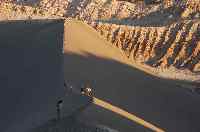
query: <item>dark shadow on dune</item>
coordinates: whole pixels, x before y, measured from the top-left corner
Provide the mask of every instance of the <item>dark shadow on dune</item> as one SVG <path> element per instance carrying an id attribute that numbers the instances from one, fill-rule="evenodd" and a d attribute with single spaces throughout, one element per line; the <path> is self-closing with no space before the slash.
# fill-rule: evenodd
<path id="1" fill-rule="evenodd" d="M 63 85 L 64 81 L 63 76 L 63 56 L 62 52 L 63 46 L 63 34 L 64 24 L 62 20 L 19 20 L 15 21 L 0 21 L 0 58 L 1 62 L 0 67 L 0 85 L 1 89 L 0 96 L 0 132 L 24 132 L 32 127 L 48 120 L 56 116 L 56 103 L 58 99 L 64 95 L 64 90 Z"/>
<path id="2" fill-rule="evenodd" d="M 85 52 L 86 56 L 83 56 L 71 53 L 65 53 L 65 79 L 75 84 L 80 85 L 86 82 L 91 81 L 95 92 L 95 96 L 110 103 L 130 112 L 135 114 L 167 131 L 174 132 L 180 131 L 185 132 L 191 131 L 192 132 L 198 132 L 200 129 L 199 123 L 198 123 L 200 111 L 200 97 L 198 94 L 192 93 L 186 89 L 184 89 L 177 85 L 171 80 L 161 79 L 147 74 L 134 68 L 116 61 L 104 58 L 98 57 L 92 54 L 86 53 Z M 89 123 L 103 124 L 117 130 L 129 132 L 136 131 L 150 131 L 126 119 L 125 119 L 118 115 L 93 105 L 83 111 L 78 118 L 82 121 Z"/>
<path id="3" fill-rule="evenodd" d="M 45 123 L 41 124 L 38 126 L 30 130 L 29 132 L 53 132 L 51 131 L 58 132 L 75 132 L 86 131 L 84 132 L 91 131 L 95 131 L 96 126 L 88 126 L 85 124 L 78 121 L 76 117 L 87 107 L 91 104 L 91 100 L 87 97 L 79 94 L 70 93 L 72 94 L 69 94 L 63 98 L 63 102 L 61 112 L 61 119 L 59 119 L 59 120 L 55 118 L 50 120 Z"/>
<path id="4" fill-rule="evenodd" d="M 36 128 L 28 132 L 79 132 L 84 130 L 85 132 L 90 131 L 96 132 L 95 131 L 95 129 L 91 127 L 89 127 L 75 119 L 76 118 L 70 117 L 66 117 L 68 118 L 63 118 L 63 119 L 59 121 L 53 120 L 51 120 L 44 124 L 39 127 Z"/>
<path id="5" fill-rule="evenodd" d="M 173 7 L 166 8 L 166 9 L 153 12 L 145 16 L 138 18 L 134 18 L 130 17 L 118 20 L 119 19 L 107 20 L 95 20 L 98 22 L 114 24 L 124 25 L 131 26 L 135 26 L 152 27 L 160 27 L 169 25 L 175 22 L 180 19 L 180 16 L 182 12 L 184 9 L 184 7 L 171 6 Z M 169 17 L 172 15 L 174 17 Z"/>
<path id="6" fill-rule="evenodd" d="M 48 121 L 47 123 L 28 132 L 111 132 L 103 128 L 97 127 L 99 126 L 85 124 L 85 123 L 78 120 L 72 116 L 68 117 L 66 117 L 59 121 L 53 120 Z"/>

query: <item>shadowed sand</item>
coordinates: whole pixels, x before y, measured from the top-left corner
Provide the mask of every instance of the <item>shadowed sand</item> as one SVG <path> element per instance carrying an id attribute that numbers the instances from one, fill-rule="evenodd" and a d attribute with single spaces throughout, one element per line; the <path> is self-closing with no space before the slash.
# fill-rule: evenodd
<path id="1" fill-rule="evenodd" d="M 200 96 L 180 87 L 174 83 L 175 81 L 157 78 L 135 68 L 117 49 L 106 44 L 107 42 L 102 39 L 93 29 L 82 23 L 75 21 L 73 21 L 66 24 L 65 29 L 65 79 L 78 86 L 86 82 L 89 82 L 93 85 L 96 97 L 108 102 L 114 105 L 138 116 L 152 123 L 166 131 L 175 132 L 179 131 L 184 132 L 198 132 L 200 129 L 198 123 L 200 111 Z M 94 105 L 91 105 L 76 117 L 82 122 L 87 123 L 102 124 L 123 132 L 123 131 L 130 132 L 135 131 L 142 132 L 151 131 L 114 113 Z"/>
<path id="2" fill-rule="evenodd" d="M 56 117 L 56 108 L 55 106 L 58 100 L 64 95 L 63 80 L 63 57 L 62 53 L 63 41 L 63 31 L 64 25 L 63 20 L 37 20 L 25 21 L 22 20 L 18 21 L 8 21 L 0 22 L 0 85 L 1 89 L 0 96 L 0 132 L 26 132 L 31 128 L 41 124 L 51 119 Z"/>
<path id="3" fill-rule="evenodd" d="M 137 117 L 137 116 L 122 109 L 118 107 L 114 106 L 111 104 L 100 99 L 93 97 L 93 102 L 94 104 L 99 106 L 107 110 L 109 110 L 115 113 L 120 115 L 125 118 L 130 120 L 131 121 L 138 123 L 138 124 L 150 129 L 150 130 L 158 132 L 163 132 L 165 131 L 161 129 L 154 125 L 149 122 L 146 121 L 139 117 Z"/>

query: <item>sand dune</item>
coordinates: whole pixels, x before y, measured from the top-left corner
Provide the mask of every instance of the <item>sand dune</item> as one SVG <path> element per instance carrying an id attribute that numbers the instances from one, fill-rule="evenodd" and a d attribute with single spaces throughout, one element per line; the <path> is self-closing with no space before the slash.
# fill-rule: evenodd
<path id="1" fill-rule="evenodd" d="M 154 54 L 154 52 L 149 52 L 149 48 L 158 48 L 154 51 L 158 53 L 153 60 L 153 66 L 164 67 L 170 65 L 175 66 L 182 62 L 182 58 L 187 59 L 184 63 L 187 69 L 196 73 L 194 76 L 190 77 L 187 73 L 182 76 L 177 76 L 189 80 L 199 80 L 199 36 L 198 32 L 199 28 L 199 15 L 198 17 L 199 7 L 198 0 L 188 0 L 180 5 L 184 4 L 185 8 L 180 13 L 177 7 L 170 7 L 163 11 L 164 15 L 161 12 L 161 6 L 145 6 L 142 4 L 133 4 L 126 2 L 107 1 L 103 2 L 83 0 L 71 2 L 63 0 L 59 1 L 45 0 L 39 3 L 38 8 L 31 5 L 24 6 L 20 4 L 1 3 L 1 10 L 0 14 L 3 19 L 31 19 L 38 15 L 41 17 L 56 16 L 73 17 L 84 21 L 92 25 L 98 20 L 103 19 L 108 19 L 108 21 L 102 21 L 95 27 L 106 39 L 97 34 L 95 30 L 79 21 L 73 21 L 66 23 L 65 30 L 65 79 L 69 82 L 73 84 L 78 88 L 85 83 L 90 83 L 94 88 L 95 96 L 122 109 L 135 114 L 144 119 L 151 122 L 163 130 L 173 132 L 198 132 L 200 129 L 199 122 L 198 124 L 200 109 L 200 96 L 188 90 L 186 85 L 183 86 L 178 84 L 188 84 L 188 82 L 173 80 L 162 79 L 157 77 L 160 72 L 155 72 L 141 65 L 134 63 L 127 55 L 132 54 L 137 58 L 138 56 L 145 59 Z M 143 127 L 112 112 L 91 104 L 84 110 L 79 111 L 73 115 L 73 119 L 79 120 L 81 123 L 112 128 L 118 131 L 127 132 L 140 131 L 149 131 L 149 129 Z M 111 41 L 111 37 L 114 37 L 114 40 L 118 39 L 118 48 L 111 45 L 107 40 Z M 165 23 L 160 23 L 160 20 L 153 21 L 146 23 L 149 19 L 160 17 Z M 71 99 L 67 97 L 69 105 L 67 105 L 68 108 L 75 104 L 75 100 Z M 117 27 L 117 31 L 118 37 L 112 35 L 113 25 Z M 175 71 L 166 71 L 163 77 L 170 77 Z M 66 127 L 67 122 L 72 122 L 68 118 L 60 127 Z M 165 52 L 160 52 L 160 44 L 164 44 Z M 135 32 L 134 37 L 130 37 L 129 31 Z M 135 42 L 127 44 L 129 37 Z M 134 49 L 127 52 L 128 47 L 134 47 Z M 124 51 L 118 50 L 119 47 L 125 49 Z M 174 14 L 176 19 L 171 19 Z M 181 21 L 176 22 L 178 17 Z M 102 30 L 97 29 L 99 25 Z M 192 43 L 185 43 L 186 40 Z M 182 51 L 180 52 L 170 52 L 172 51 Z M 157 37 L 148 37 L 154 35 Z"/>
<path id="2" fill-rule="evenodd" d="M 40 17 L 61 16 L 65 18 L 71 17 L 85 22 L 96 29 L 105 38 L 120 50 L 122 50 L 127 57 L 133 62 L 140 65 L 139 67 L 148 68 L 148 70 L 157 74 L 161 77 L 175 79 L 199 82 L 200 77 L 199 72 L 200 68 L 199 47 L 199 17 L 200 11 L 199 0 L 185 0 L 181 1 L 167 0 L 162 0 L 164 2 L 153 5 L 147 5 L 142 1 L 135 1 L 129 2 L 125 0 L 120 1 L 112 0 L 77 0 L 73 1 L 69 0 L 43 0 L 39 1 L 31 0 L 21 2 L 12 4 L 10 3 L 4 3 L 0 4 L 0 16 L 2 16 L 6 19 L 13 19 L 19 18 L 32 19 L 36 17 Z M 7 0 L 11 2 L 12 0 Z"/>
<path id="3" fill-rule="evenodd" d="M 178 131 L 187 132 L 189 131 L 196 132 L 200 129 L 198 123 L 200 107 L 199 108 L 200 99 L 199 95 L 192 93 L 186 89 L 184 89 L 177 85 L 175 85 L 173 81 L 157 78 L 135 68 L 123 55 L 120 51 L 114 48 L 111 49 L 109 45 L 106 45 L 107 42 L 103 39 L 90 27 L 78 21 L 71 21 L 65 25 L 65 79 L 79 86 L 84 83 L 89 82 L 93 85 L 96 97 L 106 101 L 118 107 L 135 114 L 163 129 L 166 131 L 176 132 Z M 101 124 L 116 129 L 116 130 L 129 132 L 136 131 L 149 131 L 149 130 L 118 115 L 94 105 L 92 105 L 78 114 L 77 119 L 85 123 Z"/>

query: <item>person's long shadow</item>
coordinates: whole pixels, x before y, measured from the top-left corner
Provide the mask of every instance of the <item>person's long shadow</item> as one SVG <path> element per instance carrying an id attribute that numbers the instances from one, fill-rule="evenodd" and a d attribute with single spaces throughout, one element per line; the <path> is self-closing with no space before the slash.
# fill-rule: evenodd
<path id="1" fill-rule="evenodd" d="M 174 83 L 175 81 L 157 78 L 147 74 L 132 67 L 122 63 L 109 59 L 98 57 L 94 55 L 86 52 L 84 56 L 72 53 L 65 53 L 64 60 L 65 75 L 65 79 L 77 85 L 80 85 L 86 83 L 90 83 L 94 89 L 94 93 L 96 97 L 106 101 L 123 109 L 131 113 L 135 114 L 156 125 L 162 128 L 167 131 L 173 132 L 178 131 L 187 132 L 189 131 L 194 132 L 198 132 L 200 129 L 198 123 L 200 111 L 200 96 L 194 93 L 192 93 L 180 87 Z M 111 112 L 107 111 L 95 106 L 91 106 L 84 111 L 79 118 L 80 120 L 97 122 L 114 128 L 121 131 L 130 131 L 134 130 L 143 131 L 149 131 Z"/>

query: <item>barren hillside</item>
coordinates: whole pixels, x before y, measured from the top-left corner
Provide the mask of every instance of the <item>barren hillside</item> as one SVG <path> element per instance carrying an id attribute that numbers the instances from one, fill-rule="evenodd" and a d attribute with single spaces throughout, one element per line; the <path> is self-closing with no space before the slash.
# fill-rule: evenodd
<path id="1" fill-rule="evenodd" d="M 161 3 L 148 5 L 141 1 L 132 2 L 112 0 L 37 0 L 28 0 L 25 2 L 22 0 L 17 2 L 14 0 L 7 0 L 7 2 L 2 2 L 0 6 L 0 14 L 6 19 L 16 18 L 16 16 L 22 16 L 26 18 L 31 19 L 37 16 L 43 17 L 54 16 L 59 16 L 67 18 L 75 18 L 88 24 L 95 29 L 111 44 L 117 47 L 134 63 L 141 64 L 145 67 L 150 67 L 154 71 L 159 71 L 164 73 L 170 74 L 173 76 L 170 71 L 182 74 L 180 76 L 174 75 L 177 78 L 182 79 L 186 76 L 197 76 L 197 78 L 192 80 L 199 80 L 200 64 L 200 0 L 185 0 L 181 1 L 169 0 L 165 0 Z"/>
<path id="2" fill-rule="evenodd" d="M 196 20 L 184 20 L 186 21 L 177 22 L 169 25 L 165 27 L 155 27 L 125 26 L 121 26 L 114 24 L 97 24 L 93 26 L 96 30 L 100 32 L 104 37 L 114 45 L 118 47 L 130 58 L 136 61 L 144 63 L 151 66 L 156 67 L 167 68 L 171 66 L 180 69 L 187 69 L 193 72 L 200 72 L 200 62 L 199 64 L 200 57 L 200 21 Z"/>

